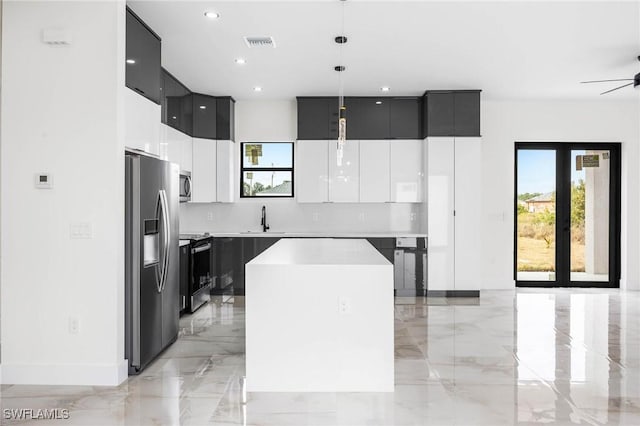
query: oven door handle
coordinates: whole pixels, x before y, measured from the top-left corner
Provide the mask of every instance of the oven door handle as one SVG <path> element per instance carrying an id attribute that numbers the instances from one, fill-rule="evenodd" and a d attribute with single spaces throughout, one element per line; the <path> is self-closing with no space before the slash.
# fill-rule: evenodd
<path id="1" fill-rule="evenodd" d="M 211 249 L 211 243 L 207 243 L 207 244 L 200 246 L 191 249 L 191 253 L 194 254 L 209 250 Z"/>

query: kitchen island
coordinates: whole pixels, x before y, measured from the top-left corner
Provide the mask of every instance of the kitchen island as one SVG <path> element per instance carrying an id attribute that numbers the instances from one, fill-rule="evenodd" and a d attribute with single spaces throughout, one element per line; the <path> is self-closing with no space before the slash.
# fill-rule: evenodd
<path id="1" fill-rule="evenodd" d="M 394 388 L 394 335 L 393 266 L 365 239 L 282 239 L 247 264 L 245 289 L 246 315 L 246 391 L 296 392 L 392 392 Z"/>

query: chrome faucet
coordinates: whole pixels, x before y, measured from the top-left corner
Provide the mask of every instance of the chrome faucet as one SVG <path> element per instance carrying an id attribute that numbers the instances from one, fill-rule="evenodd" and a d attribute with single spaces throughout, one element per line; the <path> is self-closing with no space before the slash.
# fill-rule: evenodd
<path id="1" fill-rule="evenodd" d="M 263 204 L 262 208 L 261 219 L 261 224 L 263 228 L 263 232 L 267 232 L 270 228 L 266 221 L 266 208 Z"/>

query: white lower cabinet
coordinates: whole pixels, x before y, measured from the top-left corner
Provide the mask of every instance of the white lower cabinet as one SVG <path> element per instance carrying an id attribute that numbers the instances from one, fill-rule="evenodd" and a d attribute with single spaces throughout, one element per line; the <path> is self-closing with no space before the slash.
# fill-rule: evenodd
<path id="1" fill-rule="evenodd" d="M 390 198 L 392 202 L 418 203 L 423 201 L 424 185 L 423 154 L 423 148 L 424 142 L 421 140 L 391 140 L 389 157 L 390 161 Z"/>
<path id="2" fill-rule="evenodd" d="M 481 176 L 481 138 L 471 137 L 430 137 L 427 142 L 428 150 L 428 215 L 428 290 L 433 291 L 462 291 L 479 289 L 480 260 Z"/>
<path id="3" fill-rule="evenodd" d="M 235 142 L 227 140 L 213 140 L 209 139 L 193 138 L 192 195 L 191 202 L 201 203 L 222 202 L 235 202 L 236 185 L 235 172 Z"/>
<path id="4" fill-rule="evenodd" d="M 328 147 L 331 142 L 326 140 L 302 140 L 296 142 L 296 157 L 295 168 L 296 178 L 295 182 L 297 203 L 319 203 L 328 201 L 328 181 L 329 177 L 328 160 Z"/>
<path id="5" fill-rule="evenodd" d="M 329 141 L 328 146 L 328 159 L 329 179 L 328 198 L 330 202 L 359 202 L 359 196 L 360 179 L 359 168 L 359 149 L 360 141 L 356 140 L 348 140 L 344 143 L 342 160 L 340 165 L 338 165 L 338 158 L 337 141 Z"/>
<path id="6" fill-rule="evenodd" d="M 160 156 L 161 127 L 159 123 L 161 122 L 161 106 L 153 102 L 126 87 L 124 95 L 125 125 L 125 147 L 135 149 Z"/>

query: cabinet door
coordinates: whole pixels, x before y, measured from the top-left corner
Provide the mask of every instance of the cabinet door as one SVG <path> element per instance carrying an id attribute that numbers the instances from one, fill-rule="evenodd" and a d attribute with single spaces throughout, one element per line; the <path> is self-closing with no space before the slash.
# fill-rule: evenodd
<path id="1" fill-rule="evenodd" d="M 328 101 L 324 98 L 297 98 L 298 140 L 320 140 L 329 138 L 329 114 Z"/>
<path id="2" fill-rule="evenodd" d="M 330 142 L 326 140 L 312 141 L 297 141 L 296 146 L 297 151 L 296 156 L 295 168 L 296 178 L 296 198 L 299 203 L 315 203 L 328 201 L 328 146 Z"/>
<path id="3" fill-rule="evenodd" d="M 191 136 L 185 135 L 186 136 L 181 146 L 182 151 L 181 156 L 181 167 L 183 171 L 187 171 L 191 172 L 193 169 L 192 165 L 193 159 L 193 140 Z"/>
<path id="4" fill-rule="evenodd" d="M 193 93 L 193 137 L 199 138 L 216 139 L 216 110 L 217 104 L 216 97 Z"/>
<path id="5" fill-rule="evenodd" d="M 455 124 L 455 136 L 480 136 L 480 92 L 454 92 Z"/>
<path id="6" fill-rule="evenodd" d="M 192 109 L 190 91 L 176 79 L 167 71 L 162 69 L 162 122 L 191 136 L 191 123 L 192 119 L 191 112 Z M 182 111 L 186 106 L 186 102 L 190 102 L 187 111 Z M 188 123 L 184 122 L 188 119 Z"/>
<path id="7" fill-rule="evenodd" d="M 428 199 L 427 203 L 428 233 L 428 254 L 427 258 L 428 264 L 427 270 L 428 276 L 427 285 L 429 290 L 455 290 L 454 269 L 454 218 L 453 214 L 454 206 L 454 137 L 431 137 L 427 139 L 428 155 Z"/>
<path id="8" fill-rule="evenodd" d="M 390 188 L 390 141 L 386 140 L 361 141 L 359 148 L 360 152 L 360 193 L 359 202 L 387 202 L 391 201 Z"/>
<path id="9" fill-rule="evenodd" d="M 397 140 L 390 142 L 390 175 L 391 197 L 391 202 L 406 202 L 411 203 L 418 202 L 422 202 L 424 189 L 424 173 L 422 164 L 423 154 L 423 140 Z"/>
<path id="10" fill-rule="evenodd" d="M 125 82 L 128 87 L 157 104 L 160 104 L 161 68 L 161 41 L 145 24 L 127 8 L 126 21 L 126 69 Z"/>
<path id="11" fill-rule="evenodd" d="M 157 155 L 160 155 L 161 126 L 160 119 L 160 106 L 128 89 L 125 89 L 124 98 L 125 122 L 125 146 L 131 148 L 136 149 Z"/>
<path id="12" fill-rule="evenodd" d="M 224 140 L 235 141 L 235 101 L 230 97 L 216 97 L 216 138 L 219 140 Z"/>
<path id="13" fill-rule="evenodd" d="M 359 98 L 351 97 L 345 98 L 346 116 L 346 136 L 348 140 L 358 140 L 363 139 L 365 124 L 359 105 Z M 336 130 L 335 139 L 338 135 Z"/>
<path id="14" fill-rule="evenodd" d="M 222 202 L 234 202 L 237 189 L 236 182 L 235 163 L 235 152 L 236 144 L 229 140 L 221 140 L 216 141 L 217 147 L 216 168 L 217 180 L 217 201 Z"/>
<path id="15" fill-rule="evenodd" d="M 427 131 L 428 136 L 450 136 L 454 135 L 454 97 L 452 92 L 429 92 L 427 95 Z"/>
<path id="16" fill-rule="evenodd" d="M 421 131 L 421 98 L 397 98 L 389 100 L 389 137 L 392 139 L 418 139 L 422 138 Z"/>
<path id="17" fill-rule="evenodd" d="M 455 269 L 455 290 L 479 290 L 478 272 L 482 267 L 480 260 L 481 244 L 480 239 L 482 202 L 481 165 L 481 137 L 455 137 L 455 144 Z"/>
<path id="18" fill-rule="evenodd" d="M 192 182 L 192 202 L 216 202 L 217 183 L 216 168 L 217 145 L 215 140 L 193 138 L 193 159 Z"/>
<path id="19" fill-rule="evenodd" d="M 334 202 L 359 202 L 359 147 L 360 141 L 356 140 L 347 140 L 344 145 L 342 162 L 341 166 L 337 164 L 338 153 L 337 148 L 337 141 L 330 141 L 328 150 L 329 166 L 329 201 Z"/>
<path id="20" fill-rule="evenodd" d="M 389 118 L 390 102 L 389 98 L 379 97 L 381 98 L 369 97 L 362 97 L 356 104 L 358 109 L 357 113 L 360 120 L 360 128 L 358 129 L 359 139 L 385 139 L 389 138 Z"/>

